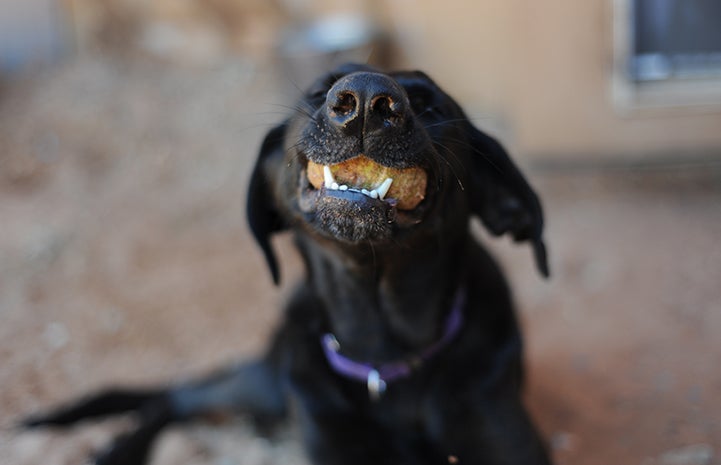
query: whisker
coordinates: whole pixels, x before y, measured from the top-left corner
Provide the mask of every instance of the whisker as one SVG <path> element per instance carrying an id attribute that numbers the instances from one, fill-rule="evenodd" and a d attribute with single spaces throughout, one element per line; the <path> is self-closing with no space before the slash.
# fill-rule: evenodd
<path id="1" fill-rule="evenodd" d="M 454 152 L 450 148 L 443 144 L 439 141 L 433 141 L 434 146 L 436 146 L 442 149 L 437 151 L 442 160 L 443 160 L 450 170 L 456 181 L 463 191 L 465 188 L 460 176 L 456 170 L 456 166 L 463 166 L 460 160 Z"/>
<path id="2" fill-rule="evenodd" d="M 282 108 L 291 112 L 299 114 L 307 117 L 315 121 L 315 118 L 312 112 L 313 108 L 312 107 L 304 108 L 300 105 L 309 105 L 304 102 L 299 102 L 301 103 L 292 106 L 288 105 L 280 104 L 276 103 L 270 105 Z"/>
<path id="3" fill-rule="evenodd" d="M 484 158 L 485 161 L 487 162 L 495 169 L 500 173 L 504 173 L 500 166 L 494 161 L 492 155 L 480 149 L 467 141 L 459 141 L 463 146 L 471 151 L 471 152 Z"/>
<path id="4" fill-rule="evenodd" d="M 464 122 L 468 121 L 467 118 L 457 118 L 455 119 L 449 119 L 434 123 L 423 126 L 425 128 L 423 129 L 428 129 L 436 127 L 439 127 L 447 125 L 451 125 L 460 122 Z"/>

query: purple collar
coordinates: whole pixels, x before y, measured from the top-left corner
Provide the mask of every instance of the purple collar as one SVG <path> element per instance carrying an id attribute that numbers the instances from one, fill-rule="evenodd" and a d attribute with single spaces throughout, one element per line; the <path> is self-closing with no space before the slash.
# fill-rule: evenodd
<path id="1" fill-rule="evenodd" d="M 441 338 L 434 343 L 418 353 L 404 359 L 388 362 L 377 366 L 353 360 L 344 356 L 340 352 L 340 344 L 332 333 L 327 333 L 322 336 L 321 341 L 324 352 L 329 363 L 336 373 L 358 381 L 362 381 L 367 383 L 369 394 L 372 400 L 378 400 L 386 388 L 388 382 L 409 376 L 429 359 L 445 347 L 456 337 L 463 325 L 463 309 L 466 294 L 464 288 L 459 288 L 455 296 L 451 310 L 446 318 L 444 330 Z"/>

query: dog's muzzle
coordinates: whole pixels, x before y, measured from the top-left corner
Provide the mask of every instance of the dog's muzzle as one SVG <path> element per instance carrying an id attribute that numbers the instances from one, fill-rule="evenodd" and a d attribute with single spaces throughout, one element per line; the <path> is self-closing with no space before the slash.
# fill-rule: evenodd
<path id="1" fill-rule="evenodd" d="M 369 72 L 357 72 L 339 78 L 326 93 L 325 100 L 307 122 L 301 133 L 301 142 L 297 145 L 298 159 L 302 160 L 298 202 L 301 211 L 315 216 L 319 229 L 338 239 L 354 242 L 362 240 L 385 240 L 391 237 L 394 226 L 405 227 L 420 223 L 428 199 L 429 171 L 420 165 L 427 163 L 432 148 L 429 140 L 418 126 L 405 91 L 396 81 L 385 75 Z"/>

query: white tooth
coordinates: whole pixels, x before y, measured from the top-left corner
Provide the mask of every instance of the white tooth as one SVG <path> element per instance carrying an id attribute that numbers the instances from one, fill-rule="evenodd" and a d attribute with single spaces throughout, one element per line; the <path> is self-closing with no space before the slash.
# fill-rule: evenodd
<path id="1" fill-rule="evenodd" d="M 324 186 L 327 188 L 331 188 L 332 185 L 335 181 L 333 176 L 328 165 L 324 165 L 323 169 L 324 177 Z"/>
<path id="2" fill-rule="evenodd" d="M 373 191 L 370 191 L 370 197 L 374 199 L 377 199 L 379 197 L 379 193 L 375 190 L 371 190 Z"/>
<path id="3" fill-rule="evenodd" d="M 361 193 L 367 196 L 370 196 L 370 192 L 366 189 L 363 188 L 361 191 Z"/>
<path id="4" fill-rule="evenodd" d="M 390 188 L 393 181 L 393 179 L 391 178 L 386 178 L 387 179 L 377 187 L 376 190 L 378 193 L 380 200 L 384 199 L 387 193 Z"/>
<path id="5" fill-rule="evenodd" d="M 329 187 L 333 190 L 339 190 L 339 186 L 336 182 L 332 182 L 331 187 Z"/>
<path id="6" fill-rule="evenodd" d="M 345 191 L 349 189 L 347 185 L 340 185 L 338 190 Z"/>

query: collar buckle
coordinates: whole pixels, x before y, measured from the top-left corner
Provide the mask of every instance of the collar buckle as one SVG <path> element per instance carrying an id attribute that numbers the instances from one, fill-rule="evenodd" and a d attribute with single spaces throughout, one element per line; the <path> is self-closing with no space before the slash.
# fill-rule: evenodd
<path id="1" fill-rule="evenodd" d="M 368 374 L 367 381 L 367 386 L 369 394 L 371 401 L 377 402 L 385 391 L 388 384 L 380 377 L 380 373 L 375 369 L 371 369 Z"/>

